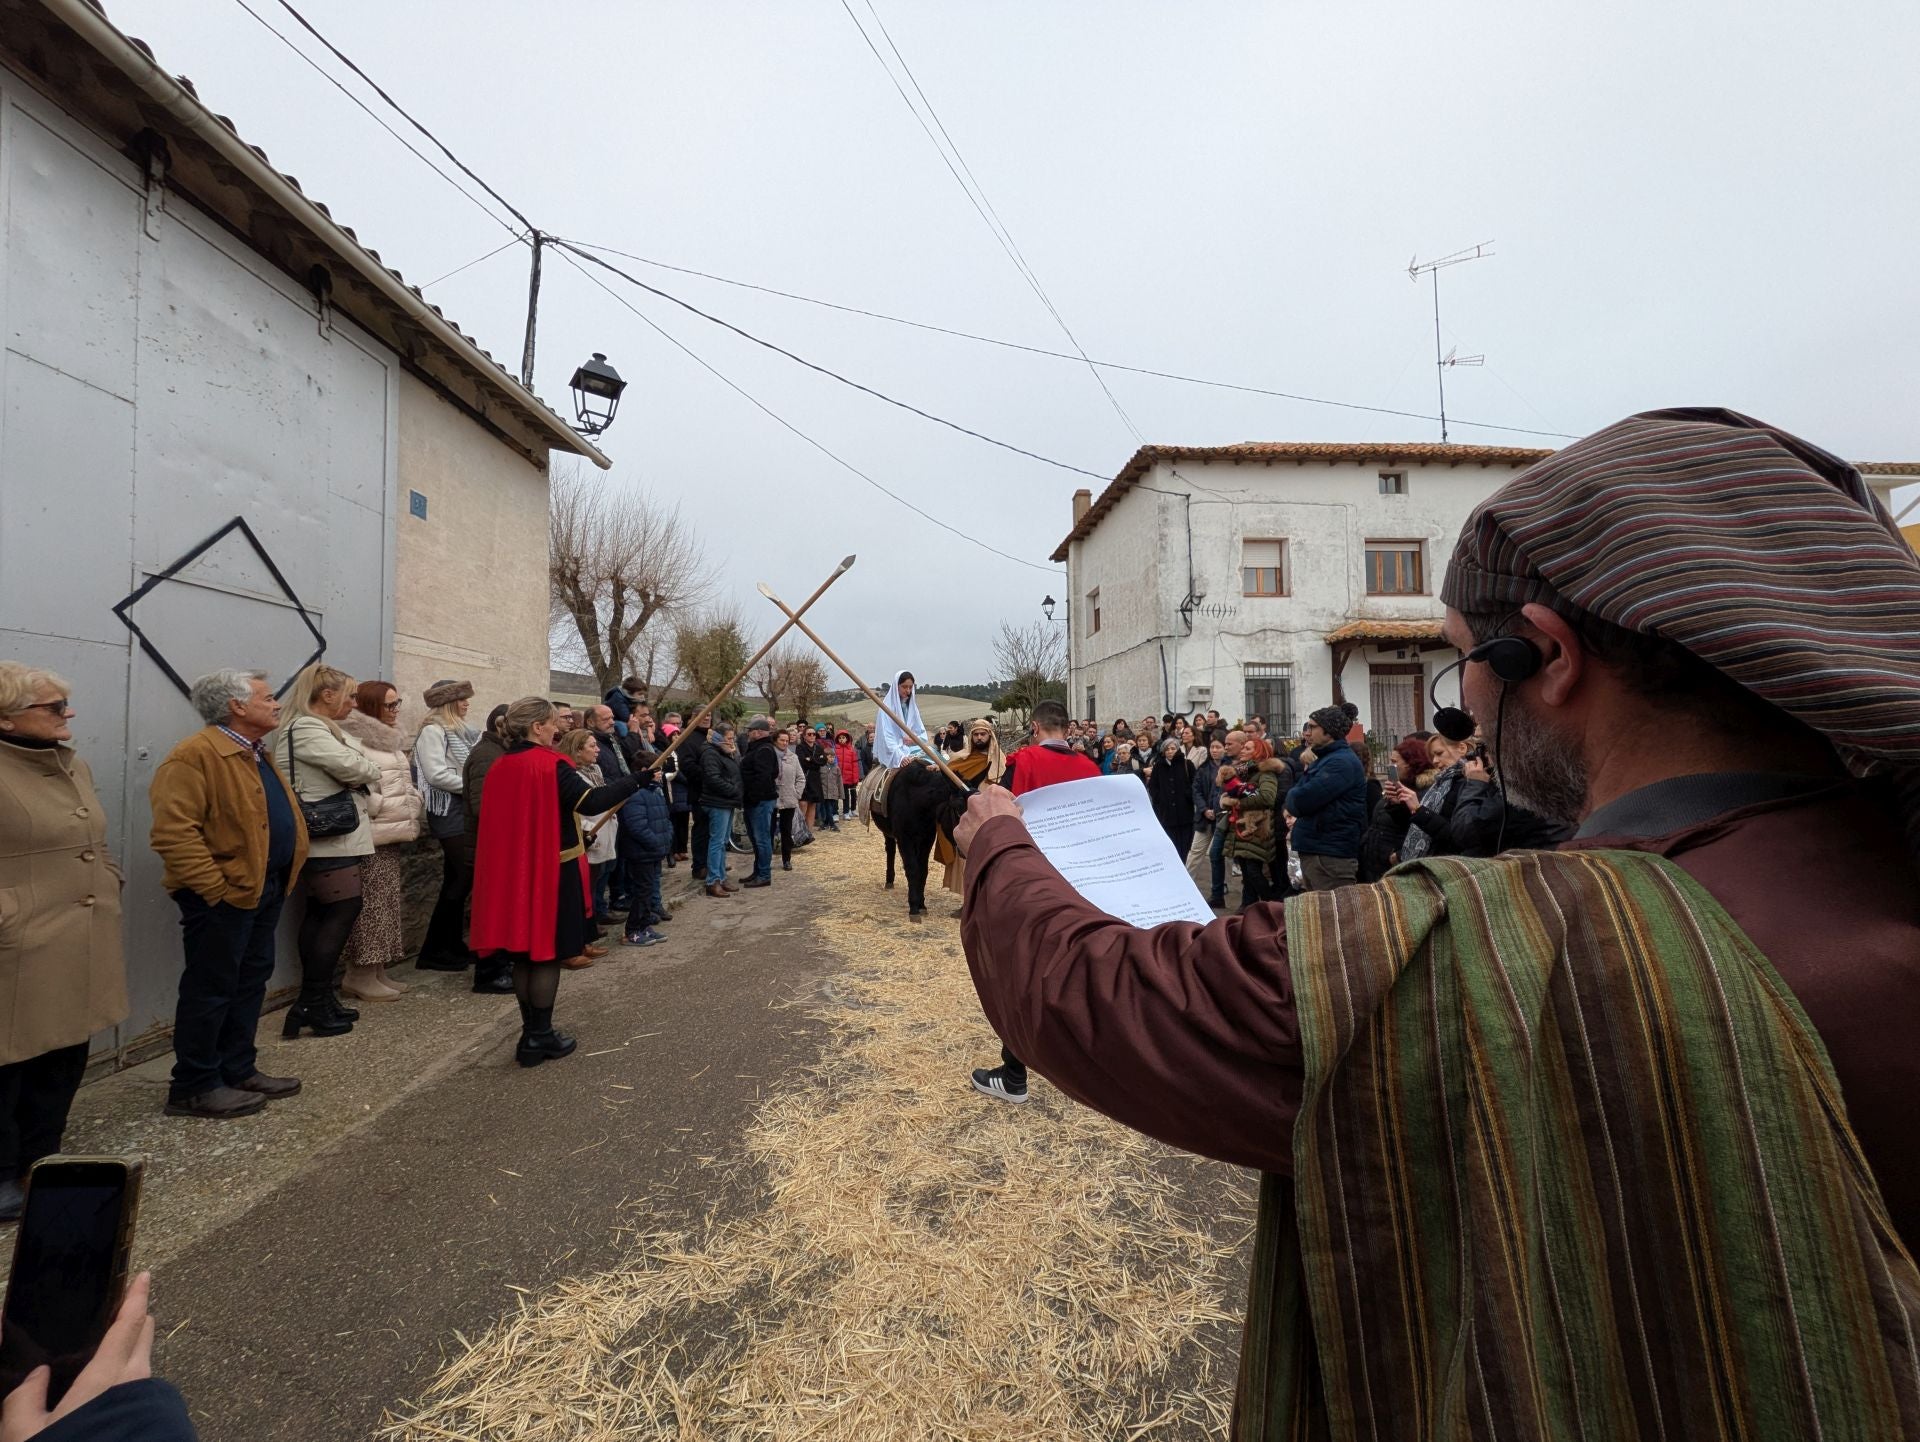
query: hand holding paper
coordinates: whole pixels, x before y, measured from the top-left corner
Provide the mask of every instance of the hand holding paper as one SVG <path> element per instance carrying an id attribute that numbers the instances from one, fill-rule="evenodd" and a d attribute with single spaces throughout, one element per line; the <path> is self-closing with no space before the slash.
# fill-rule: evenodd
<path id="1" fill-rule="evenodd" d="M 1098 908 L 1139 928 L 1174 921 L 1213 922 L 1214 915 L 1155 816 L 1146 790 L 1133 776 L 1104 776 L 1066 782 L 1030 791 L 1017 800 L 997 788 L 981 788 L 955 836 L 964 842 L 991 816 L 1019 811 L 1036 846 L 1076 891 Z M 987 799 L 992 791 L 1005 801 Z"/>

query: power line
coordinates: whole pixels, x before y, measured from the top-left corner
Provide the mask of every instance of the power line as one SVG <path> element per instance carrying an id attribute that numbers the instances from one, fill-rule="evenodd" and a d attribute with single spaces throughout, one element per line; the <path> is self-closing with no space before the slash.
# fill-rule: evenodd
<path id="1" fill-rule="evenodd" d="M 531 231 L 535 228 L 529 219 L 460 159 L 429 129 L 414 117 L 350 58 L 329 40 L 287 0 L 278 0 L 279 4 L 310 34 L 382 98 L 386 103 L 432 143 L 451 162 L 484 190 L 516 219 L 524 229 Z"/>
<path id="2" fill-rule="evenodd" d="M 362 100 L 303 51 L 285 34 L 269 22 L 244 0 L 234 0 L 237 5 L 331 85 L 335 87 L 383 129 L 496 223 L 511 232 L 514 227 L 499 216 L 377 114 Z"/>
<path id="3" fill-rule="evenodd" d="M 1237 391 L 1305 403 L 1425 421 L 1438 419 L 1432 414 L 1345 401 L 1097 359 L 916 320 L 668 263 L 610 246 L 572 240 L 576 250 L 604 252 L 661 269 L 835 311 L 1020 352 L 1067 361 L 1084 361 L 1096 367 L 1207 387 Z M 1463 420 L 1449 416 L 1449 425 L 1566 439 L 1577 438 L 1571 433 Z"/>
<path id="4" fill-rule="evenodd" d="M 549 244 L 572 252 L 620 277 L 637 287 L 672 303 L 705 320 L 809 369 L 886 403 L 983 442 L 1069 472 L 1102 480 L 1109 479 L 1104 473 L 1066 463 L 988 435 L 894 397 L 814 362 L 714 315 L 638 278 L 585 248 L 577 248 L 564 239 L 549 236 Z"/>
<path id="5" fill-rule="evenodd" d="M 725 375 L 648 316 L 629 300 L 583 267 L 574 257 L 572 247 L 562 242 L 558 247 L 563 258 L 591 282 L 636 316 L 651 329 L 709 373 L 781 426 L 887 497 L 939 527 L 982 549 L 1002 558 L 1030 568 L 1058 574 L 1056 567 L 1033 562 L 999 549 L 948 523 L 892 490 L 791 422 Z"/>
<path id="6" fill-rule="evenodd" d="M 846 0 L 841 0 L 843 8 L 917 121 L 982 220 L 1089 370 L 1117 415 L 1138 444 L 1144 444 L 1144 436 L 1112 392 L 1104 377 L 1093 365 L 1026 258 L 970 168 L 880 18 L 872 0 L 864 0 L 879 29 L 946 144 L 944 148 L 899 83 Z"/>
<path id="7" fill-rule="evenodd" d="M 516 244 L 525 243 L 525 238 L 516 234 L 513 238 L 485 254 L 467 262 L 444 274 L 424 283 L 417 288 L 423 290 L 438 284 L 499 254 Z"/>

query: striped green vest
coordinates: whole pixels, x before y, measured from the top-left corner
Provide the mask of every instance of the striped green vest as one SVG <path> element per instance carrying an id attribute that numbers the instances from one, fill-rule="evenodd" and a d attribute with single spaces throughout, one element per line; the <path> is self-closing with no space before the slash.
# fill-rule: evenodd
<path id="1" fill-rule="evenodd" d="M 1324 1438 L 1393 1442 L 1457 1439 L 1841 1442 L 1920 1437 L 1920 1274 L 1890 1225 L 1820 1040 L 1781 978 L 1717 903 L 1670 861 L 1636 852 L 1570 852 L 1414 862 L 1377 885 L 1303 896 L 1288 904 L 1288 947 L 1305 1053 L 1305 1092 L 1294 1144 L 1295 1177 L 1263 1180 L 1234 1435 L 1238 1442 Z"/>

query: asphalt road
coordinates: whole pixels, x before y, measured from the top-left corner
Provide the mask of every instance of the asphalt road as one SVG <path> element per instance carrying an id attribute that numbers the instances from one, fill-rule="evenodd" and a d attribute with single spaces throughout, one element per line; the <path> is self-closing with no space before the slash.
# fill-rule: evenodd
<path id="1" fill-rule="evenodd" d="M 514 1065 L 512 1004 L 395 1103 L 307 1158 L 298 1171 L 239 1215 L 172 1254 L 155 1273 L 162 1335 L 156 1368 L 184 1391 L 205 1442 L 361 1442 L 373 1433 L 386 1409 L 419 1392 L 439 1368 L 455 1332 L 473 1336 L 517 1303 L 516 1286 L 534 1293 L 558 1278 L 611 1265 L 621 1253 L 616 1227 L 642 1220 L 667 1225 L 756 1203 L 751 1173 L 723 1180 L 698 1159 L 733 1153 L 763 1084 L 815 1057 L 822 1029 L 785 1001 L 815 991 L 830 967 L 813 949 L 806 922 L 820 890 L 797 870 L 766 891 L 678 902 L 669 946 L 631 950 L 564 978 L 555 1021 L 581 1042 L 574 1057 L 527 1071 Z"/>

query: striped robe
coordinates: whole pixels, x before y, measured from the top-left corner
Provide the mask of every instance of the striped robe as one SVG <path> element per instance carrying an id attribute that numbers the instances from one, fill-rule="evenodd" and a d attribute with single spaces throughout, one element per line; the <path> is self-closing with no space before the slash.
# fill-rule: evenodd
<path id="1" fill-rule="evenodd" d="M 1643 853 L 1593 851 L 1415 862 L 1377 885 L 1304 895 L 1288 904 L 1288 945 L 1306 1057 L 1305 1097 L 1294 1141 L 1295 1179 L 1264 1178 L 1234 1435 L 1236 1439 L 1528 1439 L 1798 1442 L 1920 1437 L 1920 1275 L 1893 1230 L 1854 1137 L 1823 1045 L 1779 975 L 1707 893 L 1669 861 Z"/>

